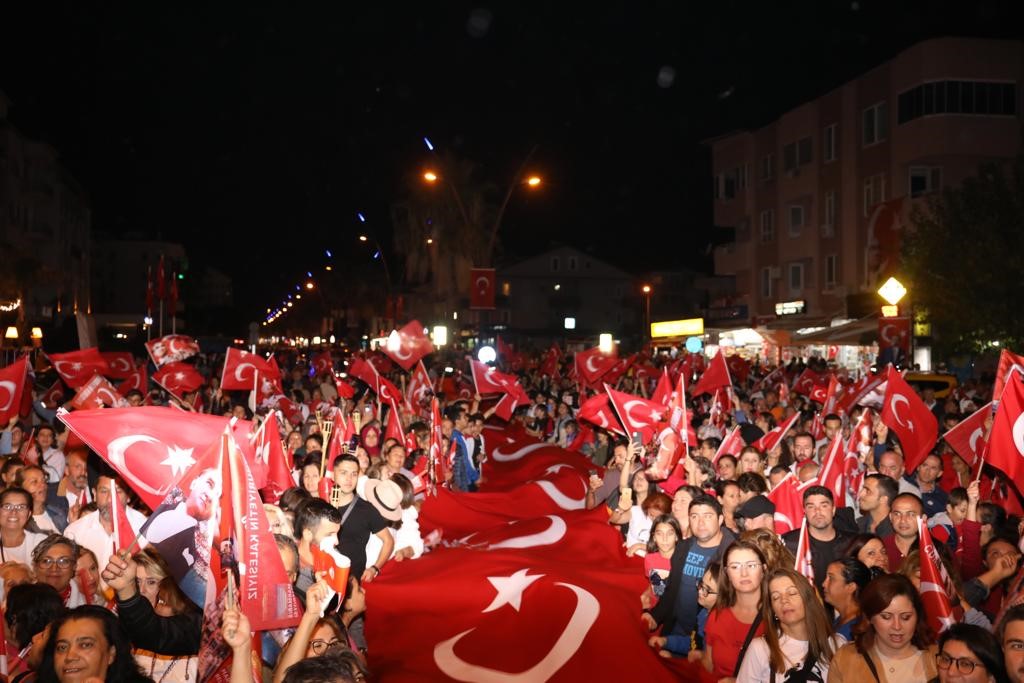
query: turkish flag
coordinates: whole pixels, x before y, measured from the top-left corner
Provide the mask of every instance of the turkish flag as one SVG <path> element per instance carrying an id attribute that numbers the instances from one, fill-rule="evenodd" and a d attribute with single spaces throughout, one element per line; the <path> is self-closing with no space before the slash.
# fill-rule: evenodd
<path id="1" fill-rule="evenodd" d="M 470 365 L 473 380 L 476 388 L 476 392 L 482 396 L 498 393 L 508 393 L 518 381 L 515 376 L 503 373 L 492 367 L 471 358 Z"/>
<path id="2" fill-rule="evenodd" d="M 390 409 L 387 419 L 386 431 L 384 437 L 385 439 L 392 438 L 396 439 L 399 443 L 404 444 L 405 438 L 403 431 L 398 403 L 395 399 L 389 402 Z"/>
<path id="3" fill-rule="evenodd" d="M 62 381 L 58 377 L 53 385 L 42 393 L 40 399 L 48 408 L 52 408 L 58 405 L 62 402 L 65 393 Z M 0 407 L 4 404 L 0 401 Z M 0 418 L 2 418 L 2 412 L 0 412 Z"/>
<path id="4" fill-rule="evenodd" d="M 878 322 L 878 346 L 880 352 L 892 348 L 899 348 L 908 354 L 910 349 L 911 317 L 879 317 Z"/>
<path id="5" fill-rule="evenodd" d="M 315 575 L 322 576 L 331 589 L 343 596 L 347 591 L 351 565 L 350 559 L 336 551 L 337 537 L 332 535 L 323 539 L 319 545 L 310 544 L 310 550 L 313 560 L 313 570 Z"/>
<path id="6" fill-rule="evenodd" d="M 557 345 L 553 345 L 545 354 L 541 364 L 540 371 L 542 375 L 546 375 L 552 378 L 557 378 L 561 353 Z"/>
<path id="7" fill-rule="evenodd" d="M 417 414 L 421 413 L 429 404 L 429 399 L 433 394 L 433 389 L 430 378 L 421 359 L 414 367 L 410 375 L 409 381 L 406 388 L 406 400 L 413 408 Z"/>
<path id="8" fill-rule="evenodd" d="M 717 465 L 718 460 L 722 455 L 727 454 L 737 457 L 745 445 L 742 437 L 740 433 L 740 428 L 737 424 L 722 441 L 713 459 L 713 464 Z"/>
<path id="9" fill-rule="evenodd" d="M 362 381 L 376 392 L 380 376 L 376 368 L 372 364 L 361 358 L 353 358 L 350 362 L 348 374 Z"/>
<path id="10" fill-rule="evenodd" d="M 667 408 L 660 404 L 641 397 L 619 392 L 605 384 L 605 390 L 609 397 L 609 401 L 628 433 L 641 432 L 645 443 L 649 442 L 654 433 L 664 426 Z"/>
<path id="11" fill-rule="evenodd" d="M 923 515 L 917 521 L 919 534 L 920 566 L 920 594 L 928 624 L 934 633 L 939 634 L 960 620 L 960 616 L 955 613 L 948 596 L 956 594 L 956 589 L 945 568 L 938 554 Z"/>
<path id="12" fill-rule="evenodd" d="M 146 395 L 148 384 L 146 364 L 142 364 L 135 368 L 134 372 L 118 386 L 118 392 L 123 396 L 127 396 L 128 392 L 136 389 Z"/>
<path id="13" fill-rule="evenodd" d="M 807 396 L 812 397 L 812 391 L 817 387 L 825 388 L 828 384 L 829 378 L 829 374 L 820 374 L 808 368 L 806 368 L 797 379 L 792 388 L 792 392 Z M 825 393 L 821 393 L 819 402 L 823 402 Z"/>
<path id="14" fill-rule="evenodd" d="M 156 277 L 156 290 L 157 298 L 162 301 L 165 300 L 166 295 L 165 284 L 164 256 L 161 254 L 158 265 Z"/>
<path id="15" fill-rule="evenodd" d="M 152 379 L 174 396 L 180 399 L 184 394 L 198 390 L 204 384 L 204 378 L 192 365 L 182 362 L 175 362 L 164 365 L 153 375 Z"/>
<path id="16" fill-rule="evenodd" d="M 291 475 L 292 463 L 288 453 L 284 450 L 280 435 L 280 430 L 276 412 L 271 411 L 260 426 L 256 434 L 255 445 L 255 460 L 266 464 L 266 481 L 263 489 L 267 502 L 276 504 L 283 492 L 295 486 Z"/>
<path id="17" fill-rule="evenodd" d="M 467 548 L 442 549 L 413 562 L 396 563 L 374 583 L 374 612 L 367 620 L 369 664 L 377 677 L 393 683 L 452 680 L 469 681 L 546 681 L 558 683 L 592 680 L 641 680 L 652 683 L 678 679 L 647 644 L 648 635 L 637 623 L 636 598 L 648 585 L 639 562 L 571 562 L 561 553 L 538 552 L 537 547 L 512 547 L 482 552 Z M 438 596 L 444 595 L 445 609 L 438 609 Z M 600 545 L 612 542 L 602 532 Z M 396 632 L 394 623 L 406 626 Z"/>
<path id="18" fill-rule="evenodd" d="M 349 399 L 354 397 L 355 391 L 351 384 L 335 376 L 335 387 L 339 397 L 343 399 Z"/>
<path id="19" fill-rule="evenodd" d="M 136 407 L 119 410 L 94 409 L 61 413 L 57 416 L 75 434 L 119 473 L 149 508 L 155 509 L 194 463 L 193 453 L 204 449 L 220 436 L 229 422 L 229 418 L 187 412 L 165 407 Z M 235 419 L 233 428 L 240 446 L 249 458 L 253 458 L 253 449 L 248 440 L 251 422 Z"/>
<path id="20" fill-rule="evenodd" d="M 517 408 L 521 405 L 527 405 L 530 401 L 529 395 L 521 387 L 517 381 L 513 388 L 499 400 L 495 407 L 495 416 L 507 422 L 511 420 L 512 416 Z"/>
<path id="21" fill-rule="evenodd" d="M 816 483 L 815 479 L 801 484 L 797 481 L 796 475 L 790 472 L 779 483 L 776 487 L 765 495 L 776 507 L 774 518 L 775 531 L 780 535 L 799 527 L 804 519 L 804 513 L 802 496 L 803 490 Z"/>
<path id="22" fill-rule="evenodd" d="M 133 372 L 135 365 L 134 359 L 131 352 L 101 352 L 101 356 L 108 364 L 108 371 L 105 373 L 108 378 L 119 380 L 127 379 Z"/>
<path id="23" fill-rule="evenodd" d="M 753 442 L 753 446 L 763 453 L 766 453 L 776 447 L 790 429 L 792 429 L 800 417 L 800 413 L 795 413 L 790 419 Z"/>
<path id="24" fill-rule="evenodd" d="M 695 397 L 706 393 L 709 394 L 714 393 L 714 390 L 725 387 L 731 387 L 732 383 L 723 352 L 719 352 L 709 363 L 707 369 L 703 372 L 698 380 L 691 388 L 691 395 Z"/>
<path id="25" fill-rule="evenodd" d="M 262 356 L 228 346 L 221 381 L 221 389 L 225 391 L 235 390 L 252 391 L 256 380 L 256 373 L 273 376 L 274 370 Z"/>
<path id="26" fill-rule="evenodd" d="M 547 469 L 539 479 L 526 482 L 505 491 L 488 493 L 478 492 L 471 495 L 458 494 L 446 497 L 428 498 L 421 509 L 419 521 L 421 528 L 428 532 L 435 528 L 445 528 L 447 535 L 461 535 L 480 528 L 481 520 L 487 520 L 491 524 L 527 516 L 539 516 L 584 509 L 588 484 L 586 475 L 569 466 L 555 465 Z"/>
<path id="27" fill-rule="evenodd" d="M 600 393 L 582 402 L 577 418 L 586 420 L 601 428 L 625 435 L 610 404 L 608 393 Z"/>
<path id="28" fill-rule="evenodd" d="M 558 469 L 566 467 L 573 469 L 586 478 L 595 467 L 590 459 L 572 451 L 544 442 L 528 439 L 500 444 L 491 448 L 484 466 L 484 477 L 479 489 L 486 492 L 505 491 L 521 486 L 524 482 L 542 478 L 552 468 Z"/>
<path id="29" fill-rule="evenodd" d="M 779 367 L 767 374 L 756 382 L 753 387 L 753 391 L 760 391 L 767 387 L 769 388 L 784 380 L 784 374 L 783 369 Z"/>
<path id="30" fill-rule="evenodd" d="M 493 310 L 495 306 L 496 271 L 492 268 L 472 268 L 470 272 L 470 308 Z"/>
<path id="31" fill-rule="evenodd" d="M 412 320 L 399 330 L 393 330 L 382 349 L 385 354 L 405 370 L 408 371 L 424 357 L 434 351 L 434 347 L 422 324 L 416 320 Z"/>
<path id="32" fill-rule="evenodd" d="M 808 526 L 805 518 L 801 523 L 794 569 L 808 580 L 813 586 L 814 582 L 814 572 Z"/>
<path id="33" fill-rule="evenodd" d="M 433 485 L 430 492 L 436 494 L 441 492 L 439 485 L 445 484 L 449 470 L 447 460 L 443 451 L 443 444 L 442 421 L 438 400 L 435 396 L 431 401 L 430 436 L 428 450 L 428 476 L 431 480 Z"/>
<path id="34" fill-rule="evenodd" d="M 636 353 L 628 357 L 620 359 L 602 376 L 601 380 L 606 384 L 610 384 L 614 385 L 629 369 L 633 364 L 636 358 Z"/>
<path id="35" fill-rule="evenodd" d="M 832 441 L 816 478 L 819 484 L 832 491 L 835 507 L 846 507 L 846 453 L 841 434 L 836 434 Z"/>
<path id="36" fill-rule="evenodd" d="M 80 409 L 110 407 L 124 408 L 128 406 L 128 402 L 119 394 L 114 386 L 102 375 L 96 374 L 85 384 L 79 388 L 76 394 L 69 404 L 73 409 Z"/>
<path id="37" fill-rule="evenodd" d="M 887 375 L 887 388 L 880 420 L 898 436 L 903 450 L 906 472 L 913 473 L 935 446 L 938 432 L 938 424 L 934 415 L 895 369 L 890 365 Z"/>
<path id="38" fill-rule="evenodd" d="M 125 506 L 121 505 L 117 495 L 109 495 L 110 507 L 110 516 L 112 525 L 114 549 L 115 554 L 120 550 L 128 550 L 130 554 L 134 554 L 135 550 L 131 550 L 135 544 L 136 540 L 136 534 L 131 525 L 128 519 Z"/>
<path id="39" fill-rule="evenodd" d="M 880 374 L 866 375 L 849 386 L 837 402 L 835 412 L 842 414 L 848 414 L 856 405 L 865 405 L 874 408 L 881 408 L 886 382 L 886 375 Z"/>
<path id="40" fill-rule="evenodd" d="M 574 357 L 574 363 L 578 376 L 586 386 L 597 386 L 598 381 L 617 363 L 617 357 L 613 355 L 604 355 L 598 346 L 585 351 L 577 352 Z"/>
<path id="41" fill-rule="evenodd" d="M 667 368 L 663 368 L 662 374 L 654 391 L 650 397 L 653 402 L 668 406 L 672 395 L 672 384 L 668 374 Z"/>
<path id="42" fill-rule="evenodd" d="M 1015 372 L 1006 382 L 993 424 L 985 457 L 985 462 L 1003 472 L 1019 488 L 1024 488 L 1024 377 Z"/>
<path id="43" fill-rule="evenodd" d="M 97 349 L 93 347 L 79 351 L 57 354 L 48 354 L 49 359 L 55 370 L 67 386 L 76 389 L 80 387 L 90 380 L 93 375 L 97 373 L 105 375 L 110 372 L 106 361 Z"/>
<path id="44" fill-rule="evenodd" d="M 26 389 L 27 365 L 27 360 L 23 357 L 6 367 L 0 369 L 0 424 L 5 428 L 11 419 L 19 415 L 23 395 Z"/>
<path id="45" fill-rule="evenodd" d="M 313 371 L 314 375 L 320 375 L 333 369 L 333 360 L 329 351 L 323 351 L 313 355 L 310 360 L 310 364 Z"/>
<path id="46" fill-rule="evenodd" d="M 740 383 L 745 383 L 750 372 L 751 363 L 736 353 L 726 358 L 726 363 L 732 377 L 736 377 Z"/>
<path id="47" fill-rule="evenodd" d="M 1012 373 L 1020 375 L 1024 375 L 1024 356 L 1019 355 L 1003 348 L 1000 354 L 993 390 L 993 397 L 995 401 L 999 401 L 1002 395 L 1005 386 Z"/>
<path id="48" fill-rule="evenodd" d="M 973 468 L 979 463 L 984 454 L 987 442 L 985 438 L 985 422 L 992 414 L 993 402 L 989 402 L 966 418 L 944 434 L 942 439 Z"/>
<path id="49" fill-rule="evenodd" d="M 145 343 L 146 349 L 157 369 L 166 364 L 184 360 L 198 354 L 200 349 L 197 341 L 193 338 L 186 335 L 167 335 Z"/>

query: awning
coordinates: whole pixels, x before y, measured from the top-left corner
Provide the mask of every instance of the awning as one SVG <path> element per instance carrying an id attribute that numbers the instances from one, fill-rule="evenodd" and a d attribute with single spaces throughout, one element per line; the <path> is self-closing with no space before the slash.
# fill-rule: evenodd
<path id="1" fill-rule="evenodd" d="M 819 344 L 838 345 L 867 345 L 863 342 L 869 339 L 873 341 L 877 335 L 878 325 L 876 316 L 871 316 L 845 324 L 833 327 L 829 327 L 806 334 L 792 334 L 791 339 L 791 345 Z"/>

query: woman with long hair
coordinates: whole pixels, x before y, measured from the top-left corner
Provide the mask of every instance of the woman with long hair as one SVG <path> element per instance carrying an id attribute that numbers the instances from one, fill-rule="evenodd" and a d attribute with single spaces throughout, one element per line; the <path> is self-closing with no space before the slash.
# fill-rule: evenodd
<path id="1" fill-rule="evenodd" d="M 856 558 L 869 568 L 876 567 L 887 573 L 889 566 L 887 552 L 884 544 L 880 538 L 874 534 L 868 533 L 861 533 L 852 537 L 843 553 L 844 557 Z"/>
<path id="2" fill-rule="evenodd" d="M 859 601 L 860 594 L 874 576 L 871 569 L 855 558 L 845 557 L 828 564 L 826 577 L 823 582 L 823 592 L 826 602 L 832 606 L 837 612 L 833 626 L 836 632 L 849 642 L 853 639 L 853 629 L 861 618 L 861 613 Z"/>
<path id="3" fill-rule="evenodd" d="M 133 558 L 137 564 L 137 572 L 136 579 L 139 592 L 151 605 L 155 614 L 161 617 L 169 617 L 189 613 L 193 614 L 199 610 L 182 592 L 172 577 L 164 560 L 151 545 L 138 553 Z M 134 655 L 137 662 L 151 678 L 169 683 L 195 680 L 198 669 L 198 657 L 191 655 L 178 656 L 162 654 L 141 648 L 135 648 Z"/>
<path id="4" fill-rule="evenodd" d="M 788 683 L 802 683 L 827 680 L 829 666 L 834 653 L 846 640 L 834 635 L 825 609 L 818 599 L 815 589 L 802 575 L 790 568 L 778 568 L 767 575 L 767 597 L 762 606 L 762 620 L 766 625 L 764 637 L 753 639 L 741 664 L 737 677 L 737 683 L 765 683 L 778 680 Z"/>
<path id="5" fill-rule="evenodd" d="M 932 640 L 920 596 L 909 579 L 899 574 L 888 574 L 872 580 L 861 594 L 860 608 L 864 617 L 854 630 L 855 641 L 841 648 L 836 654 L 829 672 L 829 683 L 863 683 L 873 681 L 880 683 L 927 683 L 938 675 L 936 660 L 937 649 Z"/>
<path id="6" fill-rule="evenodd" d="M 705 630 L 705 647 L 703 655 L 703 666 L 717 679 L 734 677 L 737 673 L 745 651 L 755 636 L 763 635 L 765 627 L 761 612 L 763 595 L 762 588 L 766 565 L 766 559 L 758 545 L 748 541 L 734 541 L 725 552 L 718 584 L 718 602 L 709 615 Z"/>

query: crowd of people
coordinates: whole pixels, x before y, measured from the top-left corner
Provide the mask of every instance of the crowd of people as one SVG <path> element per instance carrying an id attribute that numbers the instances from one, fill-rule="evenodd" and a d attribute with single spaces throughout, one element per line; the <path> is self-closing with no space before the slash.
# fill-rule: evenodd
<path id="1" fill-rule="evenodd" d="M 849 438 L 865 407 L 825 416 L 811 399 L 758 384 L 774 368 L 755 366 L 747 379 L 734 383 L 730 408 L 713 415 L 698 396 L 689 401 L 696 436 L 670 478 L 654 476 L 650 467 L 658 443 L 642 443 L 582 421 L 578 409 L 592 393 L 569 376 L 571 354 L 550 375 L 528 360 L 512 370 L 530 399 L 503 426 L 502 438 L 541 440 L 582 453 L 594 464 L 585 506 L 607 509 L 608 523 L 622 530 L 622 554 L 635 557 L 650 585 L 639 601 L 651 645 L 664 658 L 686 658 L 710 681 L 1024 681 L 1024 594 L 1019 521 L 992 499 L 993 480 L 973 478 L 968 465 L 940 439 L 917 470 L 905 473 L 901 446 L 875 414 L 870 443 L 860 448 L 859 486 L 840 501 L 827 486 L 809 485 L 801 492 L 810 545 L 811 573 L 795 570 L 800 530 L 776 534 L 771 490 L 790 474 L 805 483 L 816 477 L 831 439 Z M 489 438 L 485 425 L 498 423 L 494 405 L 445 368 L 463 364 L 451 355 L 430 364 L 431 392 L 399 418 L 404 439 L 387 436 L 391 407 L 378 405 L 370 388 L 352 380 L 353 395 L 341 396 L 334 371 L 311 372 L 301 353 L 278 353 L 282 389 L 296 409 L 280 416 L 280 437 L 292 467 L 292 486 L 263 505 L 286 571 L 305 612 L 296 627 L 261 633 L 254 649 L 248 618 L 234 601 L 222 612 L 220 636 L 231 652 L 230 680 L 319 681 L 367 680 L 366 593 L 391 562 L 415 561 L 438 541 L 419 533 L 418 511 L 435 485 L 470 495 L 487 482 Z M 192 681 L 202 676 L 203 606 L 183 577 L 181 554 L 169 556 L 154 530 L 134 548 L 114 550 L 114 508 L 123 507 L 135 532 L 154 514 L 96 452 L 73 440 L 52 409 L 37 402 L 31 419 L 13 419 L 0 433 L 0 562 L 8 681 Z M 220 391 L 214 359 L 200 358 L 209 380 L 196 394 L 128 393 L 129 404 L 174 403 L 191 410 L 258 420 L 276 409 L 272 402 L 250 404 L 247 393 Z M 921 599 L 918 519 L 925 520 L 953 583 L 956 622 L 938 634 L 929 625 Z M 946 428 L 954 425 L 990 399 L 991 386 L 973 382 L 959 390 L 961 399 L 939 403 L 925 390 L 923 398 Z M 314 569 L 314 554 L 327 538 L 351 563 L 347 590 L 337 595 Z M 360 428 L 330 462 L 322 424 L 333 411 L 344 411 Z M 429 397 L 439 398 L 447 481 L 432 480 Z M 762 452 L 754 442 L 796 414 L 800 417 L 774 447 Z M 648 396 L 655 380 L 627 374 L 617 384 L 621 391 Z M 744 440 L 736 452 L 721 453 L 722 439 L 737 425 Z M 678 360 L 673 353 L 649 358 L 658 370 Z M 793 381 L 803 365 L 791 365 L 782 382 Z M 395 368 L 389 376 L 404 388 L 403 372 Z"/>

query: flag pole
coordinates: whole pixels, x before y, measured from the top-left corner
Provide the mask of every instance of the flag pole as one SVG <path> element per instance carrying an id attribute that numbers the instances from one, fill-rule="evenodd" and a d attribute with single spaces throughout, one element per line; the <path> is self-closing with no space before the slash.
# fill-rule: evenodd
<path id="1" fill-rule="evenodd" d="M 163 338 L 163 314 L 164 304 L 163 299 L 160 299 L 159 306 L 159 336 Z"/>

